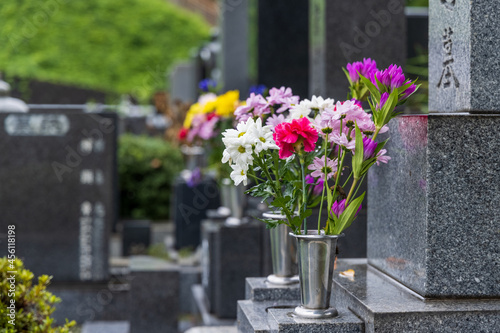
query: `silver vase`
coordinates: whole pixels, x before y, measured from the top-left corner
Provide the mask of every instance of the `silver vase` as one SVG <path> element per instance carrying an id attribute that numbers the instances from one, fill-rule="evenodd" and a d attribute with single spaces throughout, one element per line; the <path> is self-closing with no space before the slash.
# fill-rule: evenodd
<path id="1" fill-rule="evenodd" d="M 227 178 L 223 178 L 220 185 L 221 202 L 222 206 L 229 208 L 231 212 L 231 218 L 241 220 L 244 214 L 244 210 L 246 205 L 246 197 L 245 193 L 246 187 L 242 185 L 235 186 L 232 180 Z"/>
<path id="2" fill-rule="evenodd" d="M 274 284 L 283 285 L 298 283 L 297 268 L 297 243 L 295 239 L 289 235 L 290 230 L 288 226 L 284 224 L 278 224 L 278 226 L 270 230 L 270 236 L 273 274 L 267 277 L 267 281 Z M 284 220 L 287 216 L 277 213 L 268 212 L 263 214 L 263 217 L 267 219 Z"/>
<path id="3" fill-rule="evenodd" d="M 330 307 L 330 300 L 337 241 L 339 235 L 328 235 L 320 234 L 316 231 L 310 231 L 305 235 L 297 235 L 289 233 L 297 239 L 298 247 L 298 262 L 301 298 L 301 306 L 296 307 L 293 314 L 303 318 L 320 319 L 333 317 L 338 315 L 337 311 L 334 307 Z"/>

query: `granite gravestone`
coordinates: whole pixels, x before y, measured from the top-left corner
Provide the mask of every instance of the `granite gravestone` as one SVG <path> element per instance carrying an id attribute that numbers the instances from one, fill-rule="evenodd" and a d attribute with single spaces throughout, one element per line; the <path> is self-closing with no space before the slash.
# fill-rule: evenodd
<path id="1" fill-rule="evenodd" d="M 498 10 L 498 2 L 493 0 L 473 0 L 467 1 L 457 0 L 430 1 L 429 15 L 434 18 L 429 20 L 429 111 L 434 112 L 441 112 L 474 111 L 487 112 L 500 110 L 500 92 L 498 88 L 500 73 L 500 59 L 497 55 L 500 42 L 500 20 Z"/>
<path id="2" fill-rule="evenodd" d="M 257 16 L 251 25 L 256 25 L 252 31 L 256 30 L 257 38 L 254 39 L 257 56 L 256 58 L 257 64 L 253 66 L 257 68 L 256 79 L 257 83 L 265 85 L 269 88 L 282 86 L 291 87 L 294 93 L 302 98 L 309 97 L 309 73 L 308 69 L 309 59 L 308 47 L 309 43 L 308 27 L 309 23 L 309 6 L 308 1 L 294 1 L 280 0 L 268 1 L 258 0 L 257 5 Z"/>
<path id="3" fill-rule="evenodd" d="M 170 93 L 171 99 L 173 102 L 177 100 L 187 103 L 192 103 L 196 102 L 197 97 L 198 93 L 198 74 L 196 66 L 194 61 L 191 61 L 179 64 L 174 68 L 170 74 L 170 80 L 171 84 Z"/>
<path id="4" fill-rule="evenodd" d="M 489 1 L 444 0 L 432 2 L 430 10 L 430 66 L 429 81 L 431 89 L 429 109 L 445 112 L 422 115 L 398 117 L 391 122 L 389 134 L 391 138 L 386 148 L 393 159 L 383 168 L 372 168 L 369 180 L 369 201 L 373 208 L 369 210 L 368 245 L 368 259 L 370 263 L 425 297 L 500 297 L 500 287 L 498 281 L 500 209 L 495 203 L 500 199 L 500 182 L 497 176 L 500 170 L 498 127 L 500 123 L 500 115 L 490 114 L 448 113 L 452 111 L 473 109 L 481 103 L 481 111 L 499 113 L 498 105 L 488 100 L 497 93 L 484 86 L 498 79 L 493 75 L 499 67 L 496 59 L 489 59 L 489 53 L 499 35 L 500 20 L 496 13 L 496 2 Z M 476 73 L 485 73 L 484 82 L 477 82 Z M 435 59 L 439 57 L 439 67 Z"/>
<path id="5" fill-rule="evenodd" d="M 406 22 L 403 0 L 386 0 L 368 1 L 364 0 L 342 1 L 312 0 L 310 4 L 310 60 L 309 64 L 310 76 L 310 94 L 333 98 L 337 100 L 344 100 L 347 93 L 348 82 L 342 69 L 348 63 L 368 58 L 376 60 L 379 68 L 384 68 L 393 63 L 404 66 L 405 60 L 405 36 Z"/>
<path id="6" fill-rule="evenodd" d="M 249 45 L 248 41 L 249 31 L 249 4 L 250 0 L 231 0 L 220 2 L 221 8 L 220 20 L 221 34 L 221 49 L 219 62 L 221 70 L 221 78 L 223 86 L 223 91 L 233 90 L 235 89 L 239 90 L 242 96 L 246 96 L 250 85 L 249 62 Z"/>
<path id="7" fill-rule="evenodd" d="M 0 114 L 0 167 L 2 171 L 0 175 L 0 206 L 3 216 L 0 222 L 0 230 L 7 230 L 7 225 L 15 225 L 16 235 L 16 254 L 35 275 L 45 274 L 54 275 L 54 281 L 94 281 L 108 279 L 108 242 L 109 230 L 115 218 L 116 158 L 116 118 L 114 114 L 105 116 L 96 114 L 46 112 L 22 114 Z M 1 246 L 0 255 L 5 255 L 7 247 Z"/>

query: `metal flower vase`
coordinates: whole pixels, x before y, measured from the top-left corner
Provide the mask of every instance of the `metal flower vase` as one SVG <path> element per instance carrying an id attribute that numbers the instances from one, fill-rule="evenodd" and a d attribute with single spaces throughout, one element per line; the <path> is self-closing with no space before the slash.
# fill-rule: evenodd
<path id="1" fill-rule="evenodd" d="M 336 250 L 338 235 L 328 235 L 320 234 L 316 231 L 310 231 L 305 235 L 296 235 L 292 233 L 289 234 L 297 239 L 298 247 L 298 264 L 300 285 L 301 301 L 301 305 L 295 308 L 293 314 L 301 318 L 319 319 L 335 317 L 339 314 L 334 307 L 330 307 L 330 300 Z"/>
<path id="2" fill-rule="evenodd" d="M 268 282 L 279 285 L 286 285 L 298 283 L 297 266 L 297 243 L 294 237 L 289 235 L 290 230 L 288 226 L 284 224 L 278 224 L 278 226 L 270 230 L 270 235 L 271 249 L 273 273 L 266 278 Z M 267 212 L 262 215 L 265 219 L 285 220 L 286 216 L 279 213 Z"/>

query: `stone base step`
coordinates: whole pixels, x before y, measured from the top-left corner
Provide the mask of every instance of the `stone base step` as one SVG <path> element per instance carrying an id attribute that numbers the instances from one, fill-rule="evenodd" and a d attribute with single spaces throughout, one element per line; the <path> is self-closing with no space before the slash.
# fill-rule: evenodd
<path id="1" fill-rule="evenodd" d="M 198 326 L 200 327 L 194 327 L 189 329 L 184 333 L 236 333 L 238 332 L 236 326 Z"/>
<path id="2" fill-rule="evenodd" d="M 334 279 L 331 304 L 339 308 L 348 308 L 366 323 L 365 332 L 370 333 L 376 332 L 393 333 L 406 332 L 404 333 L 475 332 L 500 333 L 500 299 L 425 299 L 390 277 L 369 265 L 363 260 L 356 259 L 352 260 L 338 260 Z M 352 268 L 355 272 L 354 278 L 350 279 L 340 277 L 338 273 Z"/>
<path id="3" fill-rule="evenodd" d="M 338 309 L 340 315 L 334 318 L 322 320 L 312 319 L 302 319 L 293 317 L 291 314 L 296 306 L 299 305 L 299 301 L 269 301 L 257 302 L 249 300 L 238 301 L 238 319 L 237 324 L 239 333 L 270 333 L 321 332 L 364 333 L 364 323 L 350 311 L 346 309 Z"/>
<path id="4" fill-rule="evenodd" d="M 234 325 L 235 321 L 234 319 L 221 319 L 217 317 L 213 314 L 209 312 L 208 298 L 206 296 L 202 285 L 193 285 L 191 288 L 193 298 L 194 298 L 197 308 L 202 318 L 203 325 L 210 326 L 230 326 Z"/>
<path id="5" fill-rule="evenodd" d="M 260 301 L 287 300 L 300 300 L 300 294 L 299 283 L 292 284 L 288 285 L 278 285 L 267 282 L 267 278 L 258 277 L 260 278 L 246 278 L 246 286 L 245 295 L 247 300 Z"/>

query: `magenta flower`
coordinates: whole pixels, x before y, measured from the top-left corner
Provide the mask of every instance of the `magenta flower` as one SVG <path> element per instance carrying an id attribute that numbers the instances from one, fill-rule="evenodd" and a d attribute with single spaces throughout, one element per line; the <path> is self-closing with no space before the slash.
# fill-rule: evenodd
<path id="1" fill-rule="evenodd" d="M 305 179 L 306 183 L 313 187 L 312 193 L 316 196 L 321 194 L 323 189 L 324 181 L 322 178 L 318 178 L 317 181 L 313 176 L 309 175 L 306 175 Z"/>
<path id="2" fill-rule="evenodd" d="M 381 95 L 379 106 L 379 109 L 383 109 L 382 108 L 385 104 L 389 96 L 389 93 L 385 92 Z"/>
<path id="3" fill-rule="evenodd" d="M 384 86 L 378 88 L 382 91 L 391 92 L 395 89 L 407 84 L 411 82 L 411 80 L 406 79 L 401 67 L 394 64 L 391 64 L 387 69 L 380 71 L 375 72 L 371 74 L 370 79 L 373 84 L 378 87 L 376 79 Z M 416 87 L 413 83 L 412 85 L 399 94 L 399 102 L 407 98 L 416 91 Z"/>
<path id="4" fill-rule="evenodd" d="M 315 177 L 319 177 L 323 178 L 325 174 L 327 175 L 327 179 L 330 179 L 334 174 L 337 170 L 337 166 L 338 164 L 337 160 L 333 160 L 327 157 L 327 159 L 326 157 L 327 162 L 325 166 L 325 158 L 324 156 L 320 158 L 318 157 L 314 157 L 313 163 L 308 166 L 309 171 L 310 170 L 314 170 L 311 174 L 311 176 Z"/>
<path id="5" fill-rule="evenodd" d="M 347 64 L 347 69 L 352 82 L 354 83 L 358 81 L 359 79 L 359 74 L 360 74 L 366 77 L 370 77 L 373 73 L 377 71 L 377 66 L 375 61 L 369 58 L 368 59 L 364 58 L 362 62 L 354 62 L 351 64 Z"/>
<path id="6" fill-rule="evenodd" d="M 366 137 L 364 138 L 363 139 L 363 144 L 364 148 L 363 155 L 364 158 L 362 159 L 366 160 L 374 157 L 374 153 L 376 148 L 377 148 L 378 144 L 377 142 L 367 137 Z"/>
<path id="7" fill-rule="evenodd" d="M 318 132 L 311 126 L 310 121 L 306 118 L 302 118 L 298 119 L 295 119 L 290 122 L 284 122 L 275 127 L 275 131 L 273 135 L 273 139 L 279 147 L 279 159 L 285 159 L 291 156 L 296 150 L 303 146 L 305 152 L 310 152 L 314 151 L 316 143 L 318 139 Z"/>
<path id="8" fill-rule="evenodd" d="M 346 200 L 344 199 L 339 202 L 338 201 L 334 202 L 331 209 L 331 213 L 338 217 L 344 212 L 346 208 L 345 205 Z M 357 214 L 361 210 L 362 206 L 361 203 L 356 213 Z"/>
<path id="9" fill-rule="evenodd" d="M 353 97 L 350 101 L 352 102 L 361 108 L 362 108 L 362 102 L 354 98 Z"/>

